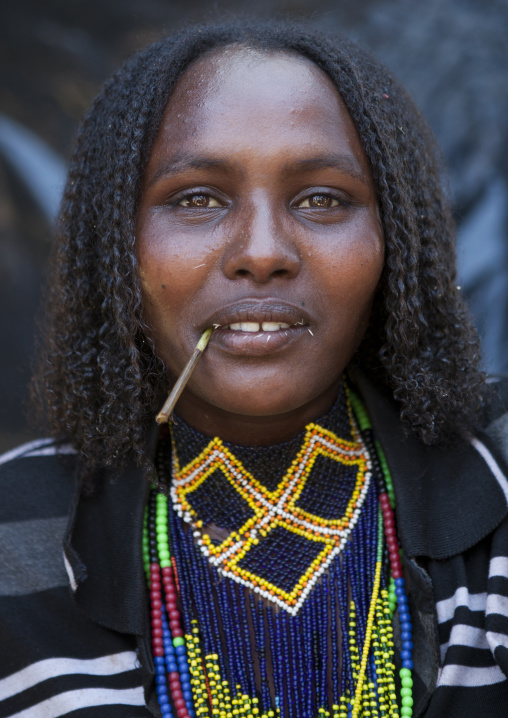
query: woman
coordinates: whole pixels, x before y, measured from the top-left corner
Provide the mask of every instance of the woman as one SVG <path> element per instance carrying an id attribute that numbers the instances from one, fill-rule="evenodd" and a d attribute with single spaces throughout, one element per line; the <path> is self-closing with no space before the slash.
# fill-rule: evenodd
<path id="1" fill-rule="evenodd" d="M 239 26 L 195 28 L 154 45 L 128 62 L 101 92 L 80 130 L 62 209 L 42 359 L 34 388 L 57 441 L 34 443 L 5 459 L 3 480 L 13 494 L 6 519 L 12 548 L 3 609 L 6 651 L 0 693 L 2 715 L 237 716 L 502 716 L 508 707 L 508 482 L 502 456 L 503 417 L 492 407 L 487 434 L 485 382 L 478 368 L 478 345 L 454 279 L 452 226 L 433 139 L 411 102 L 385 69 L 349 42 L 315 35 L 298 26 Z M 206 329 L 215 331 L 168 424 L 155 431 L 154 415 Z M 71 596 L 58 564 L 61 534 Z"/>

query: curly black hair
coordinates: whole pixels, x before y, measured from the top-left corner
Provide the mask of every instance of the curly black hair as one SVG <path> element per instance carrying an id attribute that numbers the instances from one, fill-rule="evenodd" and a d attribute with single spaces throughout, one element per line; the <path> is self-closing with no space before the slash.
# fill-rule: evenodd
<path id="1" fill-rule="evenodd" d="M 485 382 L 480 367 L 479 343 L 456 283 L 454 263 L 454 229 L 439 156 L 432 134 L 414 104 L 385 67 L 348 39 L 327 36 L 293 23 L 241 23 L 193 27 L 161 40 L 133 57 L 105 84 L 79 129 L 60 215 L 47 300 L 43 310 L 44 328 L 32 392 L 37 404 L 45 409 L 46 423 L 55 434 L 69 436 L 88 467 L 119 465 L 130 451 L 148 469 L 146 425 L 166 380 L 164 368 L 146 334 L 135 254 L 135 219 L 142 177 L 168 98 L 179 77 L 193 60 L 214 49 L 236 44 L 267 52 L 294 52 L 311 60 L 329 76 L 338 89 L 359 133 L 375 184 L 386 245 L 385 265 L 368 333 L 355 358 L 388 389 L 399 404 L 403 423 L 426 444 L 452 440 L 478 426 L 485 402 Z"/>

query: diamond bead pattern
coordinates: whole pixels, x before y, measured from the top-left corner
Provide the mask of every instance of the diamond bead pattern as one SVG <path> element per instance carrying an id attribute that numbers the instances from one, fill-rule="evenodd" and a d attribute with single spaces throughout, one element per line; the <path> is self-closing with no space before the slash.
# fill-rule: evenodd
<path id="1" fill-rule="evenodd" d="M 370 459 L 350 413 L 352 441 L 347 441 L 315 423 L 308 424 L 300 451 L 274 491 L 270 491 L 255 479 L 219 438 L 214 438 L 200 454 L 186 466 L 180 468 L 174 440 L 172 456 L 174 478 L 171 495 L 175 510 L 193 529 L 201 550 L 220 573 L 243 585 L 293 615 L 297 614 L 316 582 L 345 545 L 357 520 L 371 480 Z M 335 504 L 343 509 L 337 515 L 324 517 L 308 511 L 310 501 L 301 501 L 306 486 L 313 484 L 312 472 L 319 456 L 320 474 L 324 462 L 336 462 L 344 468 L 341 490 L 342 498 Z M 214 492 L 220 502 L 217 485 L 224 481 L 224 494 L 231 495 L 232 487 L 238 494 L 238 515 L 250 517 L 221 542 L 211 538 L 207 531 L 207 522 L 214 518 L 209 503 L 206 518 L 200 511 L 200 501 L 193 501 L 208 488 L 207 483 L 214 484 Z M 285 538 L 282 544 L 289 549 L 286 553 L 274 550 L 283 534 Z M 293 542 L 296 546 L 292 562 L 290 546 Z M 285 558 L 288 567 L 281 565 L 280 556 Z M 217 519 L 222 514 L 218 506 Z M 302 544 L 308 546 L 302 552 Z"/>

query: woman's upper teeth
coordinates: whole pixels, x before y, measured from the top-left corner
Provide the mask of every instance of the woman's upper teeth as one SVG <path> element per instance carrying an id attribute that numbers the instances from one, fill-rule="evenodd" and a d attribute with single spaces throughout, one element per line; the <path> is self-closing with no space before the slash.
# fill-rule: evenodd
<path id="1" fill-rule="evenodd" d="M 229 324 L 229 329 L 236 331 L 254 332 L 258 332 L 262 331 L 267 332 L 273 332 L 290 328 L 289 324 L 281 322 L 264 322 L 260 323 L 256 322 L 240 322 L 236 323 Z"/>

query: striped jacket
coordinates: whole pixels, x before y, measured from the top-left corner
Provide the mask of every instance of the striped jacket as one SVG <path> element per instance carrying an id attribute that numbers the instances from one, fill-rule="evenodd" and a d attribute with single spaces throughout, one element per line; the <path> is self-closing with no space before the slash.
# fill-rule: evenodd
<path id="1" fill-rule="evenodd" d="M 80 497 L 73 478 L 75 458 L 72 447 L 41 439 L 0 457 L 0 718 L 54 718 L 68 715 L 77 718 L 128 718 L 160 716 L 154 690 L 147 597 L 142 569 L 141 540 L 143 513 L 148 487 L 132 465 L 118 481 L 103 481 L 94 496 Z M 485 432 L 455 450 L 424 446 L 412 437 L 405 437 L 392 404 L 364 377 L 358 376 L 359 386 L 392 471 L 397 500 L 398 530 L 405 556 L 404 562 L 414 629 L 415 659 L 414 718 L 495 718 L 508 715 L 508 415 L 499 415 Z"/>

